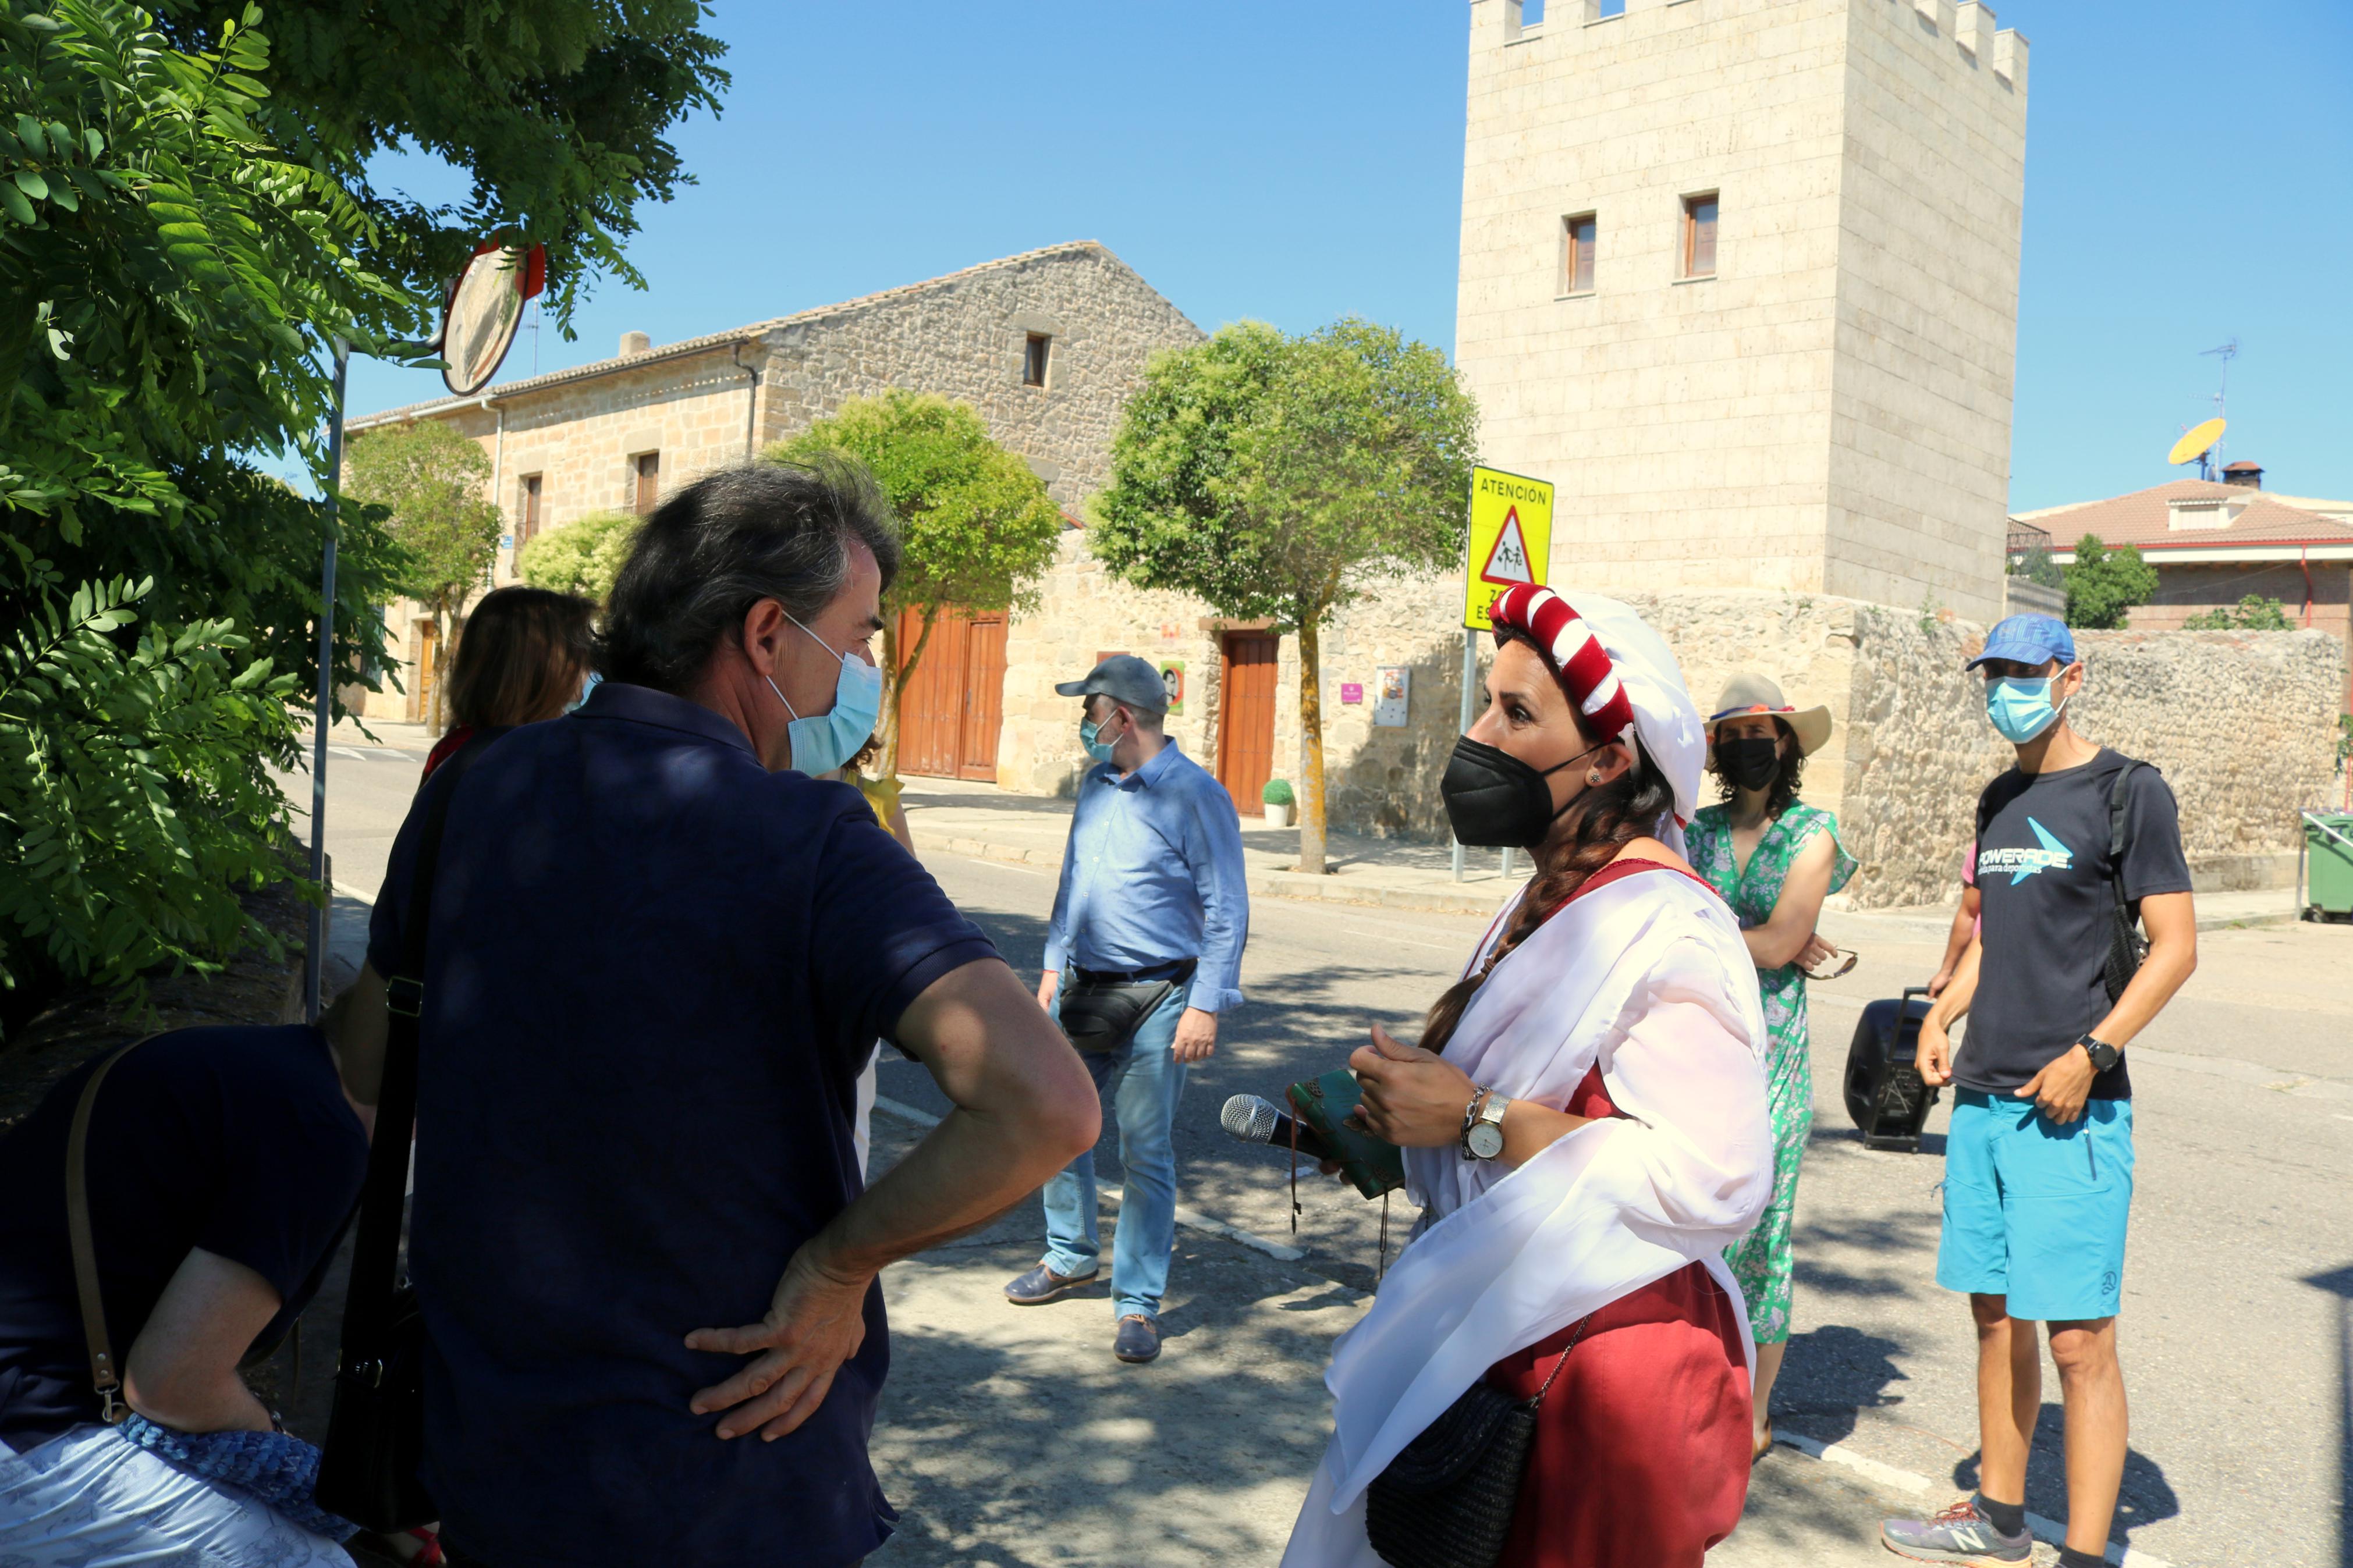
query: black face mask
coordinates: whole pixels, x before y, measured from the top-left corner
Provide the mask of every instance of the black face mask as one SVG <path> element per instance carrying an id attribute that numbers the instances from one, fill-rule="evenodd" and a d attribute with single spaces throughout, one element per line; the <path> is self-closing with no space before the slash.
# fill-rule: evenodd
<path id="1" fill-rule="evenodd" d="M 1511 753 L 1461 736 L 1441 781 L 1441 794 L 1456 839 L 1467 847 L 1533 849 L 1546 837 L 1553 821 L 1567 806 L 1555 810 L 1546 778 L 1601 749 L 1599 745 L 1541 772 Z"/>
<path id="2" fill-rule="evenodd" d="M 1775 739 L 1746 737 L 1720 739 L 1714 744 L 1719 772 L 1741 789 L 1756 792 L 1765 790 L 1774 782 L 1779 768 L 1778 742 Z"/>

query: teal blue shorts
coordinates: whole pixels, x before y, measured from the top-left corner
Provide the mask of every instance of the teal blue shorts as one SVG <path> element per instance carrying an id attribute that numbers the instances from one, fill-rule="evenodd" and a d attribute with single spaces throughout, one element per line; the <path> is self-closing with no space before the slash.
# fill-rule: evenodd
<path id="1" fill-rule="evenodd" d="M 2133 1178 L 2132 1110 L 2129 1100 L 2093 1100 L 2075 1121 L 2063 1126 L 2049 1120 L 2032 1102 L 1959 1089 L 1947 1137 L 1942 1236 L 1936 1274 L 1938 1284 L 1952 1290 L 2007 1297 L 2010 1317 L 2039 1321 L 2091 1321 L 2118 1312 Z"/>

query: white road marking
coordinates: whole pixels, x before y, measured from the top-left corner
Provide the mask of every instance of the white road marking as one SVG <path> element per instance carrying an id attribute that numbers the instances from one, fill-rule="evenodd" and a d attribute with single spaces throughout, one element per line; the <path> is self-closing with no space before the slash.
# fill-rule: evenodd
<path id="1" fill-rule="evenodd" d="M 357 761 L 364 762 L 370 760 L 369 753 L 352 747 L 338 745 L 332 745 L 327 748 L 330 752 Z"/>
<path id="2" fill-rule="evenodd" d="M 1187 1226 L 1229 1239 L 1282 1261 L 1298 1261 L 1306 1256 L 1303 1249 L 1269 1239 L 1181 1205 L 1175 1208 L 1175 1219 Z M 885 1096 L 876 1096 L 874 1110 L 917 1126 L 928 1128 L 938 1126 L 940 1117 Z M 1101 1188 L 1115 1205 L 1124 1196 L 1118 1188 Z"/>
<path id="3" fill-rule="evenodd" d="M 333 884 L 333 891 L 335 895 L 351 899 L 372 908 L 375 900 L 375 895 L 362 891 L 346 884 L 338 882 Z"/>

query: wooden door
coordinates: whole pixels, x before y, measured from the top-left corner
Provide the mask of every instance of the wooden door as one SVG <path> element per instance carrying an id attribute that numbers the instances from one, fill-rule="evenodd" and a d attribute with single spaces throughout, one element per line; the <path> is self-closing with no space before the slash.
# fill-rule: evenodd
<path id="1" fill-rule="evenodd" d="M 1268 633 L 1228 633 L 1223 639 L 1217 774 L 1242 816 L 1263 816 L 1262 789 L 1271 775 L 1279 637 Z"/>
<path id="2" fill-rule="evenodd" d="M 994 783 L 1006 669 L 1006 617 L 1003 612 L 971 613 L 950 607 L 942 609 L 899 705 L 901 773 Z M 903 659 L 922 635 L 922 617 L 912 610 L 901 613 L 897 641 Z"/>
<path id="3" fill-rule="evenodd" d="M 940 613 L 911 679 L 900 697 L 900 773 L 950 777 L 957 776 L 961 744 L 962 691 L 966 623 L 950 610 Z M 922 616 L 911 610 L 902 612 L 896 638 L 902 667 L 923 635 Z"/>
<path id="4" fill-rule="evenodd" d="M 429 725 L 433 721 L 433 705 L 436 681 L 439 637 L 437 624 L 429 619 L 418 618 L 416 622 L 417 656 L 415 668 L 415 685 L 417 707 L 413 721 Z"/>
<path id="5" fill-rule="evenodd" d="M 961 735 L 958 776 L 967 780 L 995 783 L 997 776 L 996 760 L 1002 716 L 1002 691 L 1006 672 L 1007 617 L 1001 613 L 976 616 L 965 627 Z"/>

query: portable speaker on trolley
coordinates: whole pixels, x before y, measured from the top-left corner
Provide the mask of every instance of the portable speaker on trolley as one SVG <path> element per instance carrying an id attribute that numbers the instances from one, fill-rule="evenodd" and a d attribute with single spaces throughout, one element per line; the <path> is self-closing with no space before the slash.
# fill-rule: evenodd
<path id="1" fill-rule="evenodd" d="M 1899 999 L 1879 999 L 1865 1005 L 1852 1038 L 1843 1080 L 1845 1105 L 1867 1148 L 1916 1152 L 1928 1111 L 1939 1098 L 1939 1089 L 1925 1084 L 1915 1067 L 1920 1026 L 1931 1004 L 1926 987 L 1909 987 Z"/>

